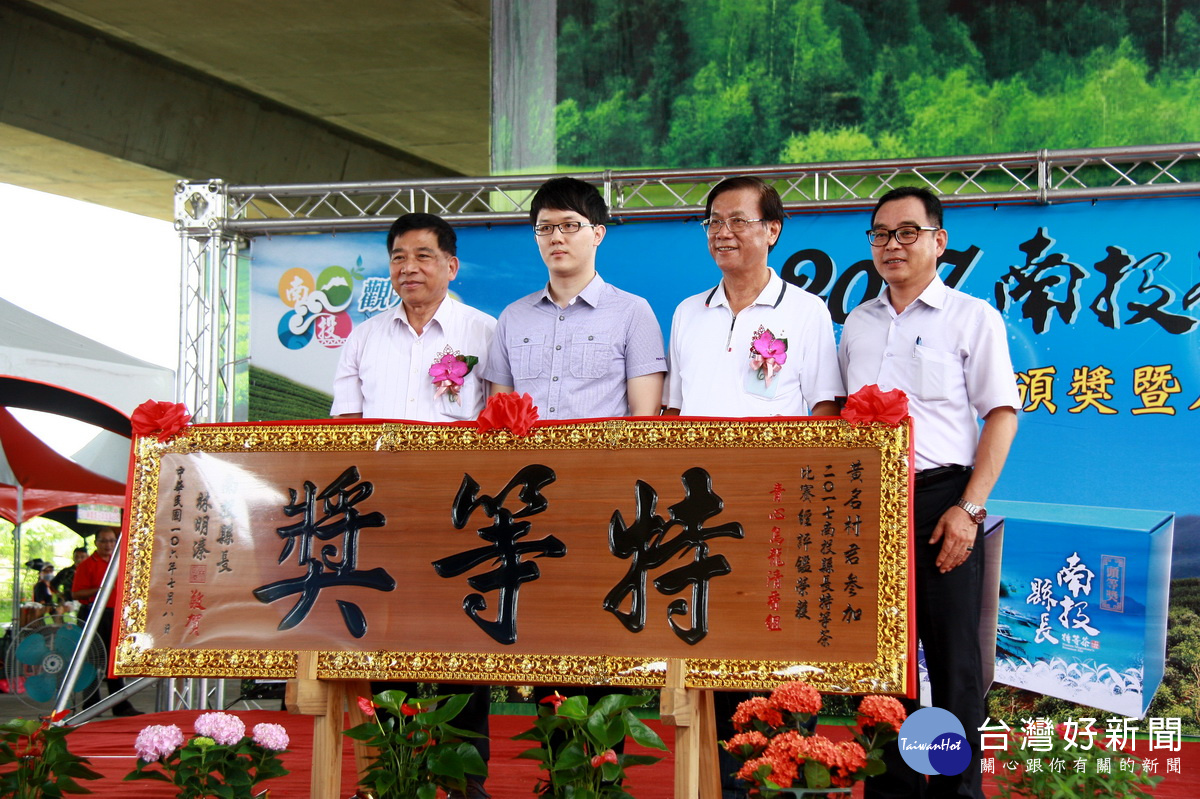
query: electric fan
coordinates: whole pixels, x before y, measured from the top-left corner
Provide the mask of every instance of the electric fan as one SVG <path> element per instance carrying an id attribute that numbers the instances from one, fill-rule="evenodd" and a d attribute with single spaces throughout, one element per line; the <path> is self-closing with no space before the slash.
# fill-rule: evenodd
<path id="1" fill-rule="evenodd" d="M 5 673 L 11 690 L 29 706 L 44 712 L 50 712 L 66 676 L 71 659 L 82 638 L 82 626 L 61 623 L 49 624 L 39 619 L 20 630 L 5 656 Z M 107 654 L 105 645 L 98 637 L 94 637 L 86 653 L 83 664 L 69 697 L 67 707 L 78 710 L 86 699 L 99 688 L 97 678 L 105 673 L 107 666 Z"/>

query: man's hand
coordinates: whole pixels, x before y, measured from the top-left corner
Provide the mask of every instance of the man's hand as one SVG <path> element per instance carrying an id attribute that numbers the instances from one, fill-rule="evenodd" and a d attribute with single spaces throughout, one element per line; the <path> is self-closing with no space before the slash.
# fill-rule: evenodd
<path id="1" fill-rule="evenodd" d="M 930 546 L 941 540 L 942 546 L 935 565 L 944 574 L 964 563 L 971 554 L 976 541 L 977 525 L 963 509 L 955 506 L 947 510 L 940 519 L 930 538 Z"/>

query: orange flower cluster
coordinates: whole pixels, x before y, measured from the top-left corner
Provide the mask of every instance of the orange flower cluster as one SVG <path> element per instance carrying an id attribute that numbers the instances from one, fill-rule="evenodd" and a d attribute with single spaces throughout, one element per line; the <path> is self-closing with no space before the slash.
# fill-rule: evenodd
<path id="1" fill-rule="evenodd" d="M 879 695 L 864 696 L 860 703 L 857 721 L 860 726 L 877 728 L 886 725 L 897 732 L 908 715 L 902 705 L 895 697 Z"/>
<path id="2" fill-rule="evenodd" d="M 783 724 L 783 718 L 781 712 L 767 697 L 755 696 L 739 704 L 732 718 L 733 727 L 740 732 L 746 731 L 754 726 L 753 721 L 757 720 L 772 728 L 778 727 Z"/>
<path id="3" fill-rule="evenodd" d="M 820 693 L 808 684 L 801 682 L 789 682 L 781 685 L 774 690 L 770 697 L 770 702 L 780 709 L 792 713 L 813 715 L 820 712 L 822 705 L 822 701 Z"/>
<path id="4" fill-rule="evenodd" d="M 767 748 L 769 741 L 765 735 L 758 731 L 750 731 L 736 734 L 723 743 L 727 751 L 742 759 L 757 757 Z"/>
<path id="5" fill-rule="evenodd" d="M 821 735 L 805 736 L 796 731 L 787 731 L 773 738 L 760 756 L 747 761 L 738 772 L 739 778 L 756 783 L 764 777 L 780 788 L 792 787 L 799 776 L 801 768 L 806 761 L 812 760 L 825 766 L 830 771 L 830 781 L 834 786 L 843 787 L 853 784 L 855 774 L 865 767 L 867 760 L 866 754 L 861 745 L 853 741 L 834 742 Z M 769 766 L 769 773 L 755 774 L 764 766 Z"/>

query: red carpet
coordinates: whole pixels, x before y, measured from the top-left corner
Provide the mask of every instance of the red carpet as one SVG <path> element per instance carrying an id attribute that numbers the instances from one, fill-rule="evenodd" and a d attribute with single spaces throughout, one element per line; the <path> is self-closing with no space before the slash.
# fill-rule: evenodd
<path id="1" fill-rule="evenodd" d="M 72 752 L 90 758 L 93 769 L 105 775 L 105 779 L 84 783 L 96 796 L 147 799 L 174 799 L 172 786 L 154 781 L 121 782 L 136 762 L 132 744 L 138 731 L 148 724 L 177 724 L 187 734 L 198 711 L 178 711 L 145 715 L 132 719 L 104 719 L 79 727 L 68 739 Z M 512 736 L 530 727 L 531 716 L 492 716 L 493 752 L 487 786 L 494 799 L 527 799 L 539 772 L 534 762 L 514 757 L 528 747 L 528 742 L 511 741 Z M 294 799 L 308 797 L 311 760 L 312 719 L 281 711 L 232 711 L 250 727 L 263 721 L 284 724 L 291 738 L 291 750 L 282 757 L 291 774 L 262 784 L 270 789 L 271 799 Z M 1158 760 L 1158 773 L 1165 776 L 1154 794 L 1159 799 L 1192 799 L 1196 794 L 1196 781 L 1200 776 L 1200 742 L 1183 743 L 1183 752 L 1141 752 L 1146 742 L 1138 741 L 1139 754 Z M 673 799 L 673 757 L 669 754 L 655 766 L 631 768 L 627 789 L 639 799 Z M 343 796 L 352 796 L 355 787 L 352 756 L 347 739 L 343 775 Z M 664 728 L 656 721 L 649 722 L 673 751 L 674 728 Z M 836 740 L 846 736 L 845 727 L 821 726 L 821 732 Z M 1181 757 L 1181 773 L 1165 774 L 1167 757 Z M 985 775 L 985 794 L 997 797 L 994 783 Z M 627 752 L 646 752 L 630 742 Z M 319 799 L 338 799 L 342 797 L 323 797 Z M 861 788 L 854 795 L 861 796 Z"/>

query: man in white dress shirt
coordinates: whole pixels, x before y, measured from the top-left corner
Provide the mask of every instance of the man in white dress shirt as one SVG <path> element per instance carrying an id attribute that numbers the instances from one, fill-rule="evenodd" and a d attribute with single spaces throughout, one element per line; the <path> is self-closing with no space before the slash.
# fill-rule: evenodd
<path id="1" fill-rule="evenodd" d="M 847 318 L 840 341 L 839 359 L 849 393 L 869 384 L 906 391 L 912 422 L 916 473 L 913 512 L 917 634 L 923 643 L 934 705 L 952 712 L 961 722 L 974 752 L 962 774 L 924 776 L 905 765 L 895 744 L 885 748 L 886 774 L 866 781 L 865 796 L 869 799 L 900 797 L 982 797 L 979 729 L 985 718 L 983 681 L 978 639 L 982 594 L 982 527 L 987 499 L 1002 470 L 1017 427 L 1019 401 L 1003 319 L 989 303 L 947 287 L 938 276 L 938 260 L 947 245 L 940 200 L 926 189 L 906 187 L 890 191 L 877 202 L 868 233 L 875 268 L 888 286 L 880 297 L 862 303 Z"/>
<path id="2" fill-rule="evenodd" d="M 490 385 L 481 377 L 497 320 L 448 296 L 448 286 L 458 273 L 455 230 L 444 220 L 431 214 L 411 213 L 397 219 L 387 234 L 390 280 L 402 303 L 393 309 L 378 314 L 355 328 L 344 345 L 335 376 L 331 415 L 343 418 L 376 418 L 436 422 L 449 422 L 475 419 L 485 405 Z M 484 736 L 471 739 L 486 762 L 490 757 L 489 726 L 490 686 L 441 685 L 439 693 L 471 693 L 471 699 L 452 723 Z M 488 799 L 483 780 L 470 776 L 465 793 L 452 792 L 449 799 Z M 395 687 L 415 695 L 415 683 L 373 683 L 373 692 Z"/>
<path id="3" fill-rule="evenodd" d="M 455 421 L 476 419 L 488 397 L 488 385 L 482 376 L 497 320 L 448 296 L 448 285 L 457 276 L 456 236 L 449 224 L 435 215 L 414 213 L 401 216 L 391 227 L 387 240 L 390 280 L 402 303 L 355 326 L 343 348 L 335 376 L 331 415 L 344 418 L 379 418 L 421 421 Z"/>

